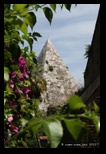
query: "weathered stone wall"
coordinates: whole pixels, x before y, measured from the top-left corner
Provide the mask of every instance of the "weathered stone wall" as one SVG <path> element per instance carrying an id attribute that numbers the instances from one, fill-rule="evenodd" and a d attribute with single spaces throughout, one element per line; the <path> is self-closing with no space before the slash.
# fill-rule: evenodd
<path id="1" fill-rule="evenodd" d="M 40 107 L 40 109 L 42 109 L 46 110 L 47 107 L 52 104 L 52 105 L 56 106 L 57 105 L 63 105 L 66 101 L 69 96 L 73 94 L 77 91 L 78 91 L 78 86 L 75 81 L 73 77 L 71 75 L 68 69 L 62 60 L 59 55 L 50 41 L 51 40 L 47 40 L 44 47 L 43 48 L 39 56 L 38 57 L 38 62 L 42 64 L 43 70 L 43 77 L 46 79 L 47 83 L 47 91 L 42 96 L 42 101 Z"/>

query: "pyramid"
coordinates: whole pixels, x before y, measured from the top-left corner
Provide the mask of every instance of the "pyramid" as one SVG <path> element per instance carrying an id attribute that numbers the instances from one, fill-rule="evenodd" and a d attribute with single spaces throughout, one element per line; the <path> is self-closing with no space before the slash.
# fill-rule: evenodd
<path id="1" fill-rule="evenodd" d="M 54 106 L 58 106 L 61 105 L 61 106 L 65 104 L 69 96 L 74 94 L 74 93 L 78 91 L 78 86 L 75 81 L 71 74 L 70 73 L 67 67 L 64 63 L 63 61 L 49 39 L 48 39 L 45 44 L 37 59 L 39 64 L 41 64 L 43 71 L 43 78 L 46 80 L 47 84 L 47 91 L 43 94 L 41 95 L 42 99 L 42 101 L 39 107 L 42 110 L 47 111 L 47 109 L 50 105 Z"/>

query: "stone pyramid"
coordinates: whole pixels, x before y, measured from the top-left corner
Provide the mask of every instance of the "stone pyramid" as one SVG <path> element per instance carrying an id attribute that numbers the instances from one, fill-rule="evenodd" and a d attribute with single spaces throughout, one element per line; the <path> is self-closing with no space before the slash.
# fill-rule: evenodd
<path id="1" fill-rule="evenodd" d="M 47 111 L 47 107 L 52 104 L 52 106 L 64 105 L 70 95 L 71 95 L 78 91 L 78 86 L 75 81 L 71 74 L 70 73 L 67 67 L 64 63 L 62 59 L 60 57 L 54 46 L 52 44 L 50 40 L 48 39 L 45 44 L 43 48 L 38 57 L 38 64 L 39 62 L 42 66 L 43 72 L 43 79 L 44 77 L 47 83 L 47 91 L 40 97 L 42 97 L 42 101 L 39 107 L 42 110 Z"/>

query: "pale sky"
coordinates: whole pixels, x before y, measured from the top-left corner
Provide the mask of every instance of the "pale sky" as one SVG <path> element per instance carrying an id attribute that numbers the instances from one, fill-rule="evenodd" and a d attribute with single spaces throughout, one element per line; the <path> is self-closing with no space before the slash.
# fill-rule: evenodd
<path id="1" fill-rule="evenodd" d="M 71 74 L 74 78 L 77 83 L 81 86 L 84 84 L 83 73 L 86 67 L 87 59 L 84 58 L 85 48 L 87 44 L 91 44 L 92 39 L 94 31 L 100 4 L 77 4 L 76 8 L 75 5 L 73 4 L 70 12 L 64 8 L 62 10 L 57 6 L 57 10 L 53 17 L 52 23 L 51 26 L 45 17 L 43 12 L 40 8 L 36 13 L 37 18 L 37 22 L 34 27 L 33 31 L 39 32 L 42 36 L 43 37 L 38 38 L 38 42 L 35 41 L 33 47 L 33 51 L 35 51 L 37 56 L 38 56 L 42 49 L 47 39 L 49 38 L 52 43 L 57 51 L 64 62 L 67 67 L 68 65 L 69 70 Z"/>

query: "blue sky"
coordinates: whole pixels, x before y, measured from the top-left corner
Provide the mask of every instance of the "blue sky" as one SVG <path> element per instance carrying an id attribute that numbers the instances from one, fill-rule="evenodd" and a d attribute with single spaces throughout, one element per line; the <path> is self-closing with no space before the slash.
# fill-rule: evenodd
<path id="1" fill-rule="evenodd" d="M 100 4 L 77 4 L 77 6 L 73 5 L 72 4 L 71 13 L 63 7 L 62 11 L 58 5 L 57 6 L 56 14 L 55 12 L 54 14 L 51 26 L 45 17 L 43 12 L 40 8 L 36 13 L 37 18 L 37 22 L 33 30 L 34 31 L 38 32 L 43 36 L 40 38 L 38 38 L 38 42 L 34 42 L 33 49 L 33 51 L 35 51 L 37 56 L 38 56 L 42 49 L 47 39 L 49 38 L 64 62 L 67 67 L 68 65 L 69 70 L 71 74 L 79 85 L 79 86 L 83 86 L 84 82 L 83 75 L 83 73 L 85 69 L 87 61 L 88 60 L 84 58 L 85 48 L 87 44 L 91 44 L 92 39 L 94 31 Z"/>

